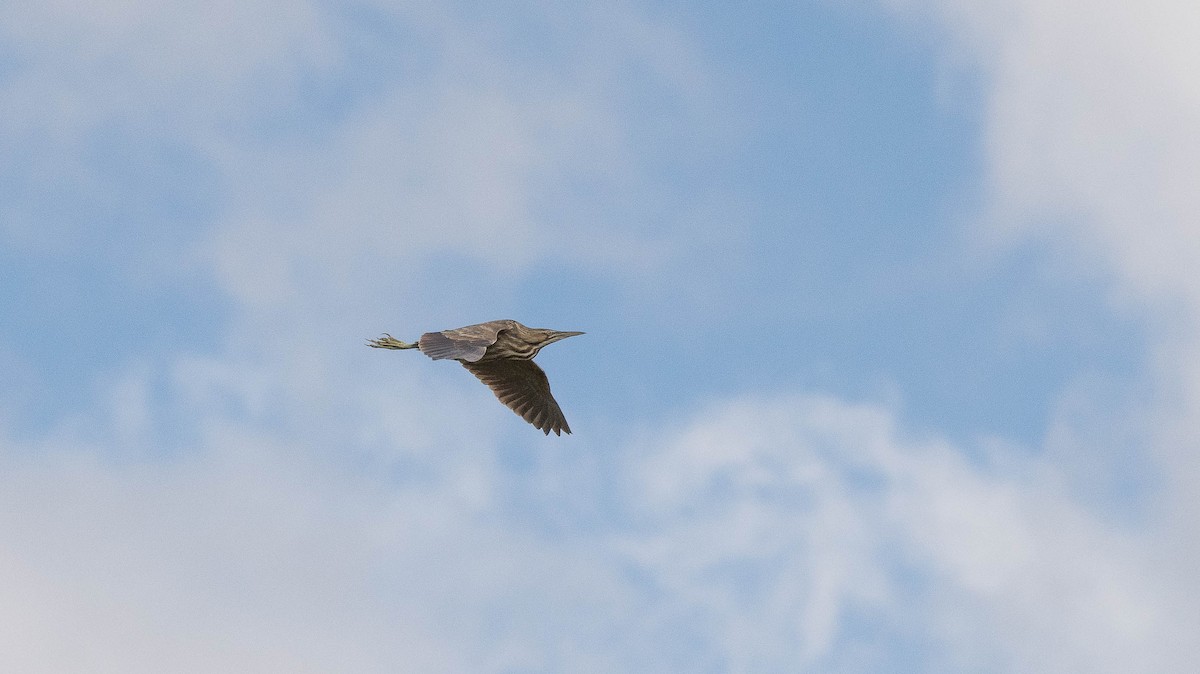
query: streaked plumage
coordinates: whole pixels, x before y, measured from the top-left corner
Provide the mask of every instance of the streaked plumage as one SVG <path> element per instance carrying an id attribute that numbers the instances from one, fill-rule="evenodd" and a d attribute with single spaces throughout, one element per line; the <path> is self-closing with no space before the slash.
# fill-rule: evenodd
<path id="1" fill-rule="evenodd" d="M 416 343 L 405 343 L 388 335 L 366 342 L 371 347 L 393 349 L 418 349 L 434 360 L 456 359 L 492 390 L 499 400 L 528 422 L 548 435 L 552 431 L 557 435 L 572 433 L 563 414 L 551 393 L 548 379 L 543 370 L 531 360 L 545 345 L 583 333 L 530 328 L 514 320 L 497 320 L 451 330 L 424 333 Z"/>

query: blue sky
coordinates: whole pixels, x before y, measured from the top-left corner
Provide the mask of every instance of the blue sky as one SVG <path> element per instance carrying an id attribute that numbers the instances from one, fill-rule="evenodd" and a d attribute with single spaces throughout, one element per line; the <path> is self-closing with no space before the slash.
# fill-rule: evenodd
<path id="1" fill-rule="evenodd" d="M 1200 484 L 1195 260 L 1200 101 L 1188 39 L 1197 13 L 1166 2 L 1146 14 L 1052 2 L 792 2 L 733 7 L 696 3 L 520 3 L 495 11 L 461 3 L 52 3 L 0 9 L 0 368 L 0 574 L 3 653 L 29 671 L 330 671 L 512 672 L 610 671 L 1185 671 L 1197 667 Z M 545 438 L 504 409 L 466 371 L 410 353 L 367 350 L 362 341 L 386 331 L 402 338 L 500 317 L 586 333 L 539 355 L 575 435 Z"/>

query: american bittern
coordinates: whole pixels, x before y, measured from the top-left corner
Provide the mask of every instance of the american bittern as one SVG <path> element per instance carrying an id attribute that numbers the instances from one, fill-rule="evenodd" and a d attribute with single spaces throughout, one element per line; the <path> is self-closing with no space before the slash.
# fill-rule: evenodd
<path id="1" fill-rule="evenodd" d="M 554 342 L 583 333 L 527 327 L 514 320 L 497 320 L 450 330 L 425 333 L 414 343 L 402 342 L 385 333 L 381 338 L 367 341 L 367 346 L 390 349 L 416 349 L 433 359 L 455 359 L 491 389 L 499 400 L 528 422 L 548 435 L 552 431 L 559 435 L 572 433 L 563 414 L 552 395 L 547 377 L 542 369 L 532 361 L 540 349 Z"/>

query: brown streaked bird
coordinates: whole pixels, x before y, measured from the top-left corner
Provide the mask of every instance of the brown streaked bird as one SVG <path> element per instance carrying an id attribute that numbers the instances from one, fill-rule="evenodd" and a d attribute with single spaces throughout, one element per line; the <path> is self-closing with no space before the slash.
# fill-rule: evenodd
<path id="1" fill-rule="evenodd" d="M 456 359 L 492 390 L 499 400 L 528 422 L 548 435 L 552 431 L 557 435 L 572 433 L 563 414 L 551 393 L 547 375 L 532 360 L 544 346 L 584 332 L 562 331 L 528 327 L 514 320 L 496 320 L 451 330 L 424 333 L 415 344 L 400 341 L 385 333 L 381 338 L 368 340 L 367 345 L 375 348 L 398 349 L 417 349 L 434 360 Z"/>

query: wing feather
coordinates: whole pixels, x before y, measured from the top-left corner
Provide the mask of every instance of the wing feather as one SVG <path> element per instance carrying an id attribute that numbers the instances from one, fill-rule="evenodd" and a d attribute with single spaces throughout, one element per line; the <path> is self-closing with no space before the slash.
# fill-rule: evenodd
<path id="1" fill-rule="evenodd" d="M 479 362 L 464 361 L 463 365 L 492 390 L 499 400 L 528 422 L 548 435 L 552 431 L 557 435 L 571 432 L 564 415 L 552 395 L 547 377 L 542 369 L 531 360 L 490 360 Z"/>
<path id="2" fill-rule="evenodd" d="M 444 359 L 456 359 L 473 362 L 483 357 L 488 347 L 495 343 L 500 332 L 512 326 L 512 320 L 498 320 L 455 329 L 423 334 L 417 342 L 421 352 L 435 360 Z"/>

